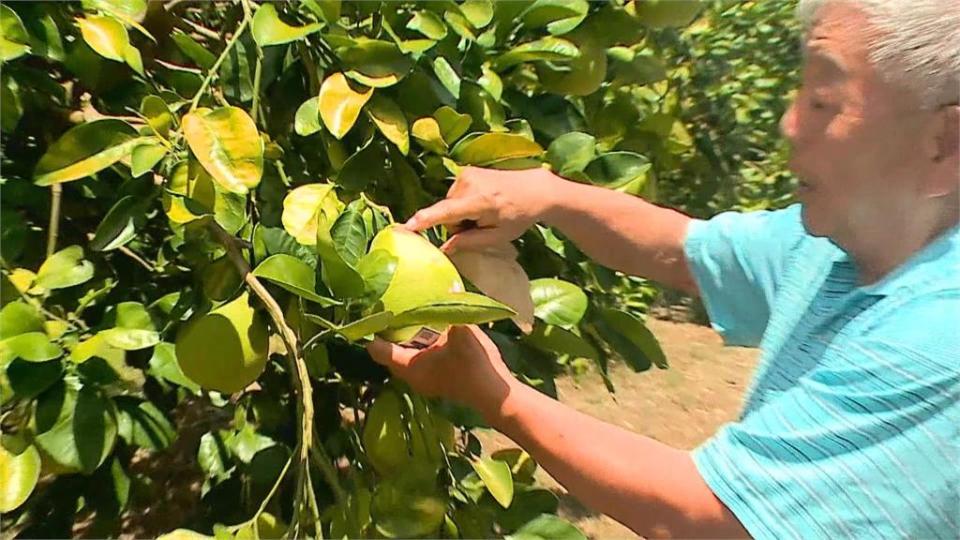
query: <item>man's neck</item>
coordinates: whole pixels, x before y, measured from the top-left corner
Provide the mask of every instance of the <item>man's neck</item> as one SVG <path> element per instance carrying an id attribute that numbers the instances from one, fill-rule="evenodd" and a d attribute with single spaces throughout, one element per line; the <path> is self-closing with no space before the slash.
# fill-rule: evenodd
<path id="1" fill-rule="evenodd" d="M 901 214 L 902 219 L 891 216 L 883 224 L 852 234 L 846 239 L 834 239 L 835 243 L 850 255 L 858 269 L 860 284 L 866 286 L 878 282 L 948 230 L 960 223 L 960 216 L 953 204 L 949 210 L 934 215 L 923 216 L 920 211 L 911 215 Z"/>

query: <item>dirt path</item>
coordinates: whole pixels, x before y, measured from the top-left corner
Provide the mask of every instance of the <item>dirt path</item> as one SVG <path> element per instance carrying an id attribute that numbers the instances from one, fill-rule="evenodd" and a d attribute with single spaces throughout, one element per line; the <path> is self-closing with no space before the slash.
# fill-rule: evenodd
<path id="1" fill-rule="evenodd" d="M 578 410 L 676 447 L 692 449 L 713 434 L 720 425 L 735 418 L 739 411 L 742 397 L 756 363 L 759 350 L 723 347 L 720 337 L 708 327 L 650 319 L 647 324 L 661 342 L 671 366 L 669 370 L 653 370 L 639 375 L 618 364 L 611 372 L 611 378 L 616 388 L 616 395 L 610 395 L 595 372 L 576 378 L 566 378 L 557 382 L 560 399 Z M 615 538 L 637 538 L 630 530 L 609 518 L 591 512 L 570 496 L 551 478 L 541 470 L 540 480 L 561 494 L 561 515 L 575 522 L 589 537 L 604 540 Z M 481 435 L 485 448 L 491 451 L 515 445 L 503 436 L 488 430 Z"/>

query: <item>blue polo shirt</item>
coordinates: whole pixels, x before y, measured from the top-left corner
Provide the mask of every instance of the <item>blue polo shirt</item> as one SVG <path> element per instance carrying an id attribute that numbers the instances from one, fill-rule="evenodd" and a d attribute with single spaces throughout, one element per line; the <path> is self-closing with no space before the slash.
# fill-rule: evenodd
<path id="1" fill-rule="evenodd" d="M 960 538 L 960 290 L 960 226 L 947 231 L 877 283 L 860 287 L 854 261 L 830 241 L 808 235 L 802 224 L 799 204 L 781 211 L 721 214 L 709 220 L 691 222 L 684 249 L 713 326 L 729 345 L 760 346 L 763 353 L 739 420 L 723 426 L 715 436 L 693 451 L 695 463 L 707 483 L 755 538 Z"/>

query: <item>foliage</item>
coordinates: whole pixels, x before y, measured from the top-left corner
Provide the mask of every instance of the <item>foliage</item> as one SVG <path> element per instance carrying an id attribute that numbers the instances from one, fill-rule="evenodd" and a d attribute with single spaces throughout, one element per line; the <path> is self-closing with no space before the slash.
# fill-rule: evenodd
<path id="1" fill-rule="evenodd" d="M 783 207 L 793 202 L 794 177 L 787 169 L 787 146 L 779 131 L 779 121 L 790 102 L 799 79 L 800 53 L 800 29 L 794 13 L 796 1 L 749 1 L 715 0 L 698 21 L 681 32 L 666 32 L 656 35 L 661 55 L 674 61 L 668 77 L 676 96 L 671 105 L 693 143 L 688 153 L 679 154 L 676 161 L 658 162 L 660 201 L 700 217 L 709 217 L 720 211 L 735 209 L 747 210 Z M 673 144 L 674 134 L 666 144 Z"/>
<path id="2" fill-rule="evenodd" d="M 416 396 L 370 360 L 361 345 L 368 336 L 396 324 L 415 325 L 497 321 L 486 327 L 518 378 L 553 395 L 553 377 L 571 362 L 593 361 L 605 378 L 608 361 L 619 358 L 638 371 L 665 365 L 659 347 L 638 316 L 644 301 L 623 295 L 625 278 L 593 264 L 549 227 L 536 227 L 517 242 L 520 263 L 531 278 L 537 323 L 526 337 L 507 319 L 513 311 L 479 294 L 464 293 L 401 313 L 386 311 L 380 297 L 393 282 L 396 261 L 369 246 L 377 233 L 444 195 L 459 166 L 472 165 L 510 169 L 548 166 L 575 180 L 653 197 L 664 158 L 683 162 L 694 142 L 679 127 L 659 41 L 697 16 L 698 1 L 588 2 L 580 0 L 381 2 L 147 2 L 143 0 L 85 0 L 71 3 L 14 3 L 2 5 L 2 303 L 0 341 L 4 529 L 30 537 L 70 536 L 75 515 L 92 516 L 91 535 L 115 535 L 131 500 L 155 497 L 148 482 L 130 467 L 135 452 L 163 452 L 177 438 L 171 413 L 179 402 L 199 403 L 221 419 L 200 439 L 196 460 L 204 475 L 202 509 L 183 526 L 219 537 L 302 536 L 581 537 L 575 529 L 554 517 L 556 497 L 532 483 L 533 462 L 517 449 L 482 458 L 471 411 Z M 431 242 L 444 241 L 444 230 L 432 230 Z"/>

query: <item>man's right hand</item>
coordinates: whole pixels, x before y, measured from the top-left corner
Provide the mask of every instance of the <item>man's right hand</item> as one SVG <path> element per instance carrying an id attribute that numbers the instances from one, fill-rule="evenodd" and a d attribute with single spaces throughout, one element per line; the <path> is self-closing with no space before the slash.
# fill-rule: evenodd
<path id="1" fill-rule="evenodd" d="M 417 231 L 438 225 L 445 225 L 453 235 L 442 248 L 449 253 L 457 249 L 478 249 L 502 244 L 516 239 L 543 217 L 559 199 L 558 191 L 567 182 L 545 169 L 513 170 L 499 170 L 470 167 L 463 167 L 448 192 L 447 198 L 429 207 L 420 210 L 406 222 L 405 227 Z"/>

